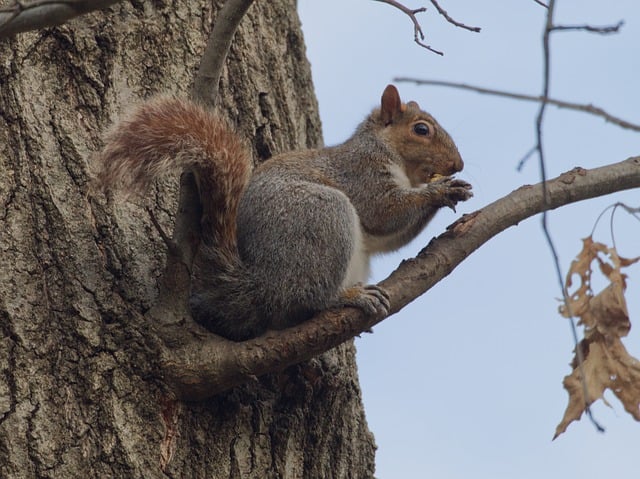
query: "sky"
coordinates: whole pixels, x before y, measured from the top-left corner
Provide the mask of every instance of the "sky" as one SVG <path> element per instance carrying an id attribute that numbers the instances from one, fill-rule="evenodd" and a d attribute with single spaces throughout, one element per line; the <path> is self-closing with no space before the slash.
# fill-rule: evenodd
<path id="1" fill-rule="evenodd" d="M 569 323 L 557 314 L 560 293 L 538 215 L 504 232 L 479 249 L 433 289 L 356 341 L 360 376 L 367 419 L 378 446 L 376 475 L 379 479 L 418 478 L 461 479 L 600 478 L 634 479 L 640 477 L 640 428 L 611 393 L 605 395 L 612 407 L 597 403 L 592 410 L 607 432 L 600 434 L 584 417 L 553 442 L 551 438 L 569 400 L 561 381 L 570 372 L 573 344 Z M 443 58 L 414 45 L 412 23 L 403 13 L 376 1 L 298 0 L 327 146 L 344 141 L 379 100 L 384 87 L 396 76 L 446 80 L 538 95 L 542 87 L 542 36 L 546 11 L 532 0 L 503 1 L 439 0 L 454 19 L 483 29 L 477 34 L 449 25 L 426 0 L 405 2 L 410 8 L 428 7 L 419 17 L 429 44 L 445 53 Z M 404 101 L 414 100 L 437 118 L 455 139 L 466 165 L 459 177 L 474 184 L 474 198 L 458 206 L 458 212 L 442 211 L 421 236 L 397 253 L 374 259 L 372 283 L 383 279 L 405 258 L 413 256 L 460 215 L 479 209 L 524 184 L 538 183 L 540 174 L 535 157 L 519 173 L 515 167 L 535 143 L 534 126 L 538 105 L 450 89 L 396 83 Z M 640 4 L 634 1 L 556 0 L 556 24 L 606 25 L 626 21 L 619 34 L 606 36 L 579 32 L 556 32 L 551 39 L 551 97 L 598 106 L 626 120 L 640 124 Z M 543 132 L 549 178 L 575 167 L 596 168 L 640 154 L 640 133 L 621 129 L 591 115 L 548 107 Z M 548 220 L 564 273 L 581 248 L 581 239 L 589 235 L 600 212 L 617 201 L 640 207 L 640 190 L 590 200 L 551 212 Z M 633 328 L 625 343 L 632 356 L 640 357 L 640 265 L 629 269 L 627 300 Z M 626 257 L 640 256 L 640 223 L 618 210 L 612 227 L 619 253 Z M 595 239 L 612 245 L 608 216 L 596 229 Z M 604 284 L 594 279 L 594 289 Z"/>

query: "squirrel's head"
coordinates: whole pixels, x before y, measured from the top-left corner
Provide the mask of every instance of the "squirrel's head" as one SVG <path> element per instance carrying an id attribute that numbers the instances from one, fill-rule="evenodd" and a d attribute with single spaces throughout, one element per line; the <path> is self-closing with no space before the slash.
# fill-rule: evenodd
<path id="1" fill-rule="evenodd" d="M 379 114 L 379 119 L 382 136 L 388 144 L 403 160 L 406 173 L 413 186 L 426 183 L 440 176 L 449 176 L 463 169 L 463 161 L 454 142 L 449 135 L 430 114 L 420 109 L 419 105 L 415 102 L 402 103 L 398 91 L 394 85 L 388 85 L 383 92 Z"/>

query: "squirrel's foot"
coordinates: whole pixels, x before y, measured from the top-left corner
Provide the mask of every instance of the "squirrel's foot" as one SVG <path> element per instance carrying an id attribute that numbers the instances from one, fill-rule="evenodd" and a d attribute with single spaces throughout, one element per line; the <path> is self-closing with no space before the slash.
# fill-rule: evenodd
<path id="1" fill-rule="evenodd" d="M 359 283 L 342 291 L 338 300 L 334 306 L 337 307 L 344 307 L 349 306 L 358 308 L 368 315 L 376 315 L 385 316 L 389 314 L 390 306 L 390 301 L 388 292 L 380 286 L 374 285 L 365 285 Z"/>

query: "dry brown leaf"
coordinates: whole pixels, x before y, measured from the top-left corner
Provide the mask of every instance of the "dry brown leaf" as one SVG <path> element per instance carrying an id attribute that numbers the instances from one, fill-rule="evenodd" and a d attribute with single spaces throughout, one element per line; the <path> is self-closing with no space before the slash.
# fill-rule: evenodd
<path id="1" fill-rule="evenodd" d="M 640 422 L 640 362 L 629 354 L 619 338 L 608 340 L 600 334 L 593 334 L 590 342 L 582 341 L 581 346 L 586 351 L 583 366 L 587 388 L 587 399 L 586 403 L 591 404 L 598 399 L 603 399 L 603 394 L 606 389 L 610 389 L 619 399 L 627 412 Z M 571 422 L 580 418 L 585 409 L 585 400 L 582 380 L 579 369 L 575 368 L 572 373 L 564 378 L 563 385 L 569 394 L 569 403 L 562 420 L 556 429 L 554 439 L 565 431 L 567 427 Z"/>
<path id="2" fill-rule="evenodd" d="M 601 243 L 596 243 L 589 237 L 583 240 L 583 249 L 572 263 L 565 284 L 571 314 L 579 318 L 578 324 L 585 325 L 585 337 L 579 345 L 583 354 L 583 371 L 586 381 L 587 399 L 581 373 L 576 356 L 572 362 L 573 372 L 563 380 L 563 384 L 569 395 L 569 402 L 563 418 L 556 430 L 554 438 L 563 433 L 571 422 L 580 418 L 586 407 L 598 399 L 603 399 L 603 392 L 609 388 L 618 398 L 626 409 L 635 419 L 640 421 L 640 363 L 627 352 L 620 338 L 627 335 L 631 327 L 624 292 L 626 288 L 626 275 L 621 272 L 621 268 L 629 266 L 640 260 L 640 257 L 629 259 L 619 257 L 616 250 Z M 594 260 L 598 262 L 600 271 L 611 283 L 595 296 L 591 288 L 592 264 Z M 575 274 L 580 278 L 579 287 L 571 293 L 572 279 Z M 569 309 L 564 304 L 559 311 L 564 317 L 569 317 Z"/>
<path id="3" fill-rule="evenodd" d="M 630 329 L 631 325 L 624 295 L 625 285 L 613 282 L 589 301 L 589 307 L 581 317 L 581 321 L 587 329 L 584 336 L 591 335 L 591 330 L 595 329 L 605 337 L 615 337 L 620 338 L 626 336 Z"/>

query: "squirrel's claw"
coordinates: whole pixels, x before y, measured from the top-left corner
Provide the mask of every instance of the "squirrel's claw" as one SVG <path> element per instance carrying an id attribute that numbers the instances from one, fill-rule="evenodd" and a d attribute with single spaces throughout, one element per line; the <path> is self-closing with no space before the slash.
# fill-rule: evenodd
<path id="1" fill-rule="evenodd" d="M 334 307 L 345 307 L 349 306 L 358 308 L 368 315 L 376 315 L 384 316 L 388 315 L 391 306 L 388 292 L 383 288 L 377 285 L 365 285 L 359 283 L 344 290 Z"/>
<path id="2" fill-rule="evenodd" d="M 458 202 L 467 200 L 473 196 L 472 190 L 472 185 L 463 180 L 456 179 L 452 177 L 446 177 L 437 180 L 429 184 L 428 187 L 437 188 L 436 193 L 441 199 L 441 206 L 451 208 L 454 212 L 456 211 L 455 207 Z"/>

